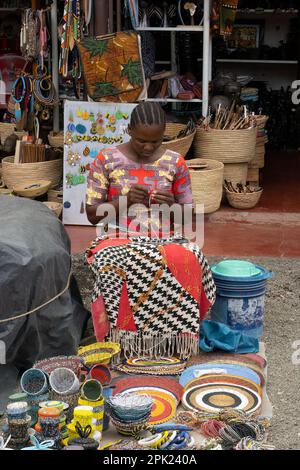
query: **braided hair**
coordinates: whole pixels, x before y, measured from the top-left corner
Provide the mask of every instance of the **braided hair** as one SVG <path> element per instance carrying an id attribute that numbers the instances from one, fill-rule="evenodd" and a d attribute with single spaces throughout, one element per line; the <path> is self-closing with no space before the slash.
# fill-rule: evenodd
<path id="1" fill-rule="evenodd" d="M 163 109 L 158 103 L 154 102 L 147 101 L 143 101 L 138 104 L 134 109 L 131 115 L 130 126 L 132 129 L 139 125 L 147 126 L 158 125 L 166 126 L 166 115 Z"/>

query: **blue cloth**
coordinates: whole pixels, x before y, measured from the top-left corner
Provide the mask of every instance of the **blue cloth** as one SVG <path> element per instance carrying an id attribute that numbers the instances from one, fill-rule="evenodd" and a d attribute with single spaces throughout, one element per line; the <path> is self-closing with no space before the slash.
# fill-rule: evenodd
<path id="1" fill-rule="evenodd" d="M 222 323 L 210 320 L 205 320 L 201 322 L 200 333 L 200 347 L 203 351 L 208 352 L 215 350 L 221 350 L 234 353 L 257 353 L 259 350 L 259 343 L 258 339 L 236 330 L 233 330 L 226 325 Z"/>

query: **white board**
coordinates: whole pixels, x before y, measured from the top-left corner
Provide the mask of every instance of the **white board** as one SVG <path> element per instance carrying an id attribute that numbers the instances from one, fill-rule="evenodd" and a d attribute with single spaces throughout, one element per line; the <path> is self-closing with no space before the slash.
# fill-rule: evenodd
<path id="1" fill-rule="evenodd" d="M 63 210 L 63 223 L 67 225 L 91 225 L 87 218 L 85 210 L 86 188 L 87 184 L 88 168 L 99 152 L 106 148 L 114 147 L 129 140 L 129 136 L 127 130 L 130 119 L 130 115 L 136 104 L 118 103 L 87 102 L 79 101 L 65 101 L 64 106 L 64 147 Z"/>

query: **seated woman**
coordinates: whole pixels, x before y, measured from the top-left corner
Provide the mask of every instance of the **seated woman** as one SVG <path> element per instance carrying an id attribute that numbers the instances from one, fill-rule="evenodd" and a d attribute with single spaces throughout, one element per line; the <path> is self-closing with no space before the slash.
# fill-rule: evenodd
<path id="1" fill-rule="evenodd" d="M 88 180 L 86 209 L 89 220 L 92 224 L 104 223 L 115 214 L 117 221 L 109 224 L 105 234 L 97 238 L 87 252 L 87 260 L 96 277 L 93 295 L 92 312 L 95 332 L 98 342 L 109 336 L 112 341 L 120 342 L 126 356 L 169 356 L 177 353 L 184 359 L 198 352 L 200 322 L 215 301 L 215 287 L 208 264 L 199 247 L 182 236 L 176 236 L 174 220 L 167 227 L 165 214 L 175 202 L 181 208 L 193 205 L 190 176 L 187 166 L 182 156 L 161 146 L 166 124 L 166 116 L 159 104 L 144 101 L 133 110 L 129 128 L 130 142 L 100 152 L 91 166 Z M 161 216 L 157 217 L 157 207 L 161 208 Z"/>

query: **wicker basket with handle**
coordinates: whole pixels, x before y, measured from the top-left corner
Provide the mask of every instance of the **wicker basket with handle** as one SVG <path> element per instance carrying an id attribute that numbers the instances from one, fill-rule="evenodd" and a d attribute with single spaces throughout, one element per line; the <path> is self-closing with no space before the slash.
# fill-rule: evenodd
<path id="1" fill-rule="evenodd" d="M 15 185 L 29 182 L 33 180 L 39 180 L 44 179 L 51 181 L 51 188 L 57 186 L 61 181 L 63 169 L 63 160 L 59 159 L 50 161 L 31 163 L 14 164 L 14 157 L 7 157 L 2 160 L 2 178 L 5 185 L 11 190 Z"/>
<path id="2" fill-rule="evenodd" d="M 196 134 L 196 129 L 193 133 L 182 138 L 176 139 L 162 143 L 162 146 L 167 149 L 171 150 L 180 154 L 185 157 L 189 150 Z M 185 129 L 186 125 L 178 123 L 166 123 L 165 135 L 170 136 L 176 136 L 181 130 Z"/>
<path id="3" fill-rule="evenodd" d="M 189 167 L 191 179 L 192 189 L 194 202 L 197 204 L 204 204 L 204 213 L 211 213 L 216 211 L 219 209 L 222 197 L 223 187 L 224 163 L 213 160 L 195 159 L 185 161 Z M 199 165 L 207 166 L 202 169 L 197 169 L 198 164 Z"/>
<path id="4" fill-rule="evenodd" d="M 244 130 L 225 130 L 211 129 L 207 131 L 201 128 L 197 128 L 194 143 L 194 156 L 200 158 L 216 160 L 225 163 L 238 163 L 251 161 L 255 156 L 256 139 L 257 133 L 257 128 L 253 128 Z"/>

